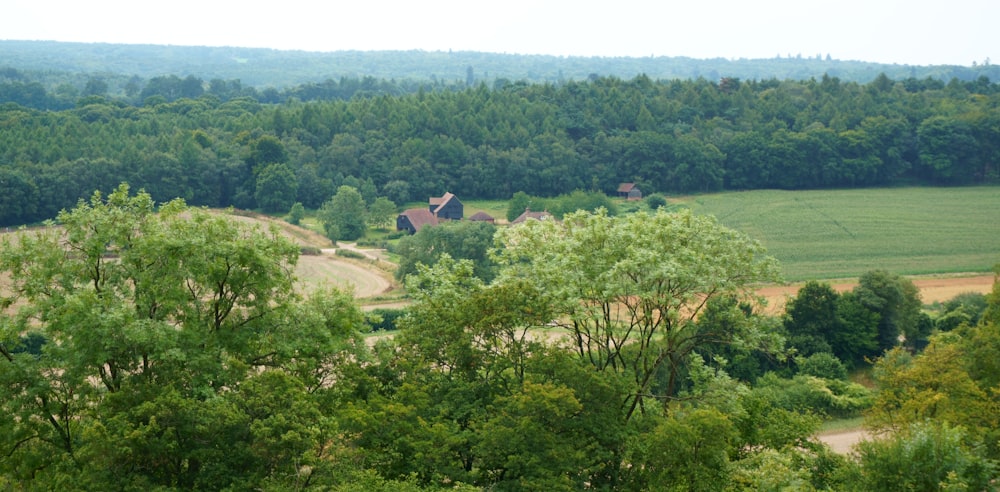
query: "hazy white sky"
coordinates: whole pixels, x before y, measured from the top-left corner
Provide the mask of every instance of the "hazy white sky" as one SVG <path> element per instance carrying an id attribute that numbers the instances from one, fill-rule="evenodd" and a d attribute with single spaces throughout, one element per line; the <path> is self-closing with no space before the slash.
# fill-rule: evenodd
<path id="1" fill-rule="evenodd" d="M 971 65 L 993 57 L 992 63 L 1000 63 L 1000 0 L 757 0 L 604 0 L 515 0 L 480 2 L 469 0 L 281 0 L 277 1 L 179 0 L 151 2 L 131 0 L 0 0 L 0 39 L 250 47 L 320 51 L 353 50 L 470 50 L 502 53 L 601 56 L 686 56 L 696 58 L 767 58 L 800 54 L 805 57 L 830 54 L 834 59 L 922 65 L 939 64 Z"/>

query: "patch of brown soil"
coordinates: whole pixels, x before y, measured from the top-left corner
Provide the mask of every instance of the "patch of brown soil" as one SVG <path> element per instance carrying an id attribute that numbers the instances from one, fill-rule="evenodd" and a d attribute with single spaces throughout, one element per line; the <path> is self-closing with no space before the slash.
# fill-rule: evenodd
<path id="1" fill-rule="evenodd" d="M 817 436 L 820 441 L 828 445 L 834 453 L 843 454 L 849 454 L 853 446 L 862 440 L 870 439 L 871 438 L 868 432 L 862 429 L 854 429 L 856 430 L 841 431 L 821 434 Z"/>

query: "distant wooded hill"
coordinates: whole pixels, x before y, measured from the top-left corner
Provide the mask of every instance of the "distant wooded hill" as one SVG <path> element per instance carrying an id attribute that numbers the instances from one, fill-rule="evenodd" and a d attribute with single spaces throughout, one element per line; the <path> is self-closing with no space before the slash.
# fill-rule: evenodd
<path id="1" fill-rule="evenodd" d="M 64 100 L 71 106 L 60 110 L 5 98 L 0 87 L 0 226 L 28 223 L 49 218 L 96 190 L 110 190 L 123 181 L 149 192 L 158 202 L 182 196 L 192 204 L 286 211 L 296 202 L 316 209 L 342 185 L 358 187 L 369 200 L 382 195 L 399 204 L 452 192 L 464 198 L 507 199 L 520 190 L 534 196 L 553 196 L 578 190 L 614 192 L 621 182 L 636 182 L 644 192 L 683 193 L 773 188 L 790 189 L 842 188 L 912 184 L 956 185 L 997 183 L 1000 171 L 1000 86 L 983 78 L 967 82 L 909 78 L 895 82 L 883 74 L 865 85 L 828 76 L 804 81 L 744 81 L 737 78 L 655 81 L 643 75 L 627 79 L 605 77 L 561 83 L 503 83 L 390 95 L 380 89 L 386 81 L 369 78 L 300 86 L 283 91 L 247 91 L 261 98 L 227 92 L 233 85 L 174 75 L 150 79 L 135 98 L 122 99 L 98 93 Z M 9 82 L 6 87 L 39 88 L 36 83 Z"/>
<path id="2" fill-rule="evenodd" d="M 582 81 L 597 76 L 630 78 L 643 74 L 655 80 L 692 79 L 704 78 L 713 81 L 728 77 L 750 80 L 805 80 L 826 75 L 848 81 L 866 83 L 883 74 L 894 80 L 909 78 L 970 81 L 985 76 L 994 81 L 1000 79 L 1000 68 L 987 63 L 974 66 L 919 66 L 836 60 L 825 54 L 798 55 L 765 59 L 696 59 L 684 57 L 567 57 L 484 53 L 479 52 L 375 51 L 312 52 L 230 47 L 197 47 L 49 42 L 49 41 L 0 41 L 0 70 L 7 68 L 38 72 L 50 78 L 73 74 L 110 79 L 136 77 L 147 79 L 163 75 L 192 76 L 205 80 L 238 80 L 244 85 L 260 89 L 270 87 L 280 89 L 301 84 L 346 78 L 407 79 L 448 83 L 492 83 L 497 80 L 544 82 Z"/>

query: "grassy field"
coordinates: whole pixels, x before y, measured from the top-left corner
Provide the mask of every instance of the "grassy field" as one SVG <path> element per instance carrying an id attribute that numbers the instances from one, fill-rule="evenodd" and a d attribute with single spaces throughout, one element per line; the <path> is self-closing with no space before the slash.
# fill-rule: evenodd
<path id="1" fill-rule="evenodd" d="M 745 232 L 761 242 L 780 261 L 786 280 L 855 278 L 868 270 L 885 269 L 898 274 L 911 275 L 990 271 L 1000 260 L 1000 187 L 972 187 L 968 188 L 914 188 L 813 191 L 754 191 L 695 196 L 671 201 L 690 207 L 696 213 L 714 215 L 725 225 Z"/>

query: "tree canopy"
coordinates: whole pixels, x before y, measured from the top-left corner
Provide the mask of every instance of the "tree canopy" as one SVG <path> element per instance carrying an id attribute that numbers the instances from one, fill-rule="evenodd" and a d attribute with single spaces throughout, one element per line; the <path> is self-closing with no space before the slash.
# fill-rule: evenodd
<path id="1" fill-rule="evenodd" d="M 247 488 L 252 484 L 333 483 L 328 457 L 335 430 L 324 404 L 333 361 L 348 345 L 363 319 L 347 293 L 318 293 L 305 301 L 294 293 L 291 272 L 299 249 L 273 231 L 265 231 L 173 201 L 156 207 L 148 194 L 131 195 L 124 184 L 106 196 L 99 194 L 58 216 L 57 226 L 4 238 L 0 267 L 10 280 L 2 305 L 6 308 L 0 320 L 1 476 L 43 488 Z M 44 342 L 30 352 L 17 349 L 27 333 Z"/>

